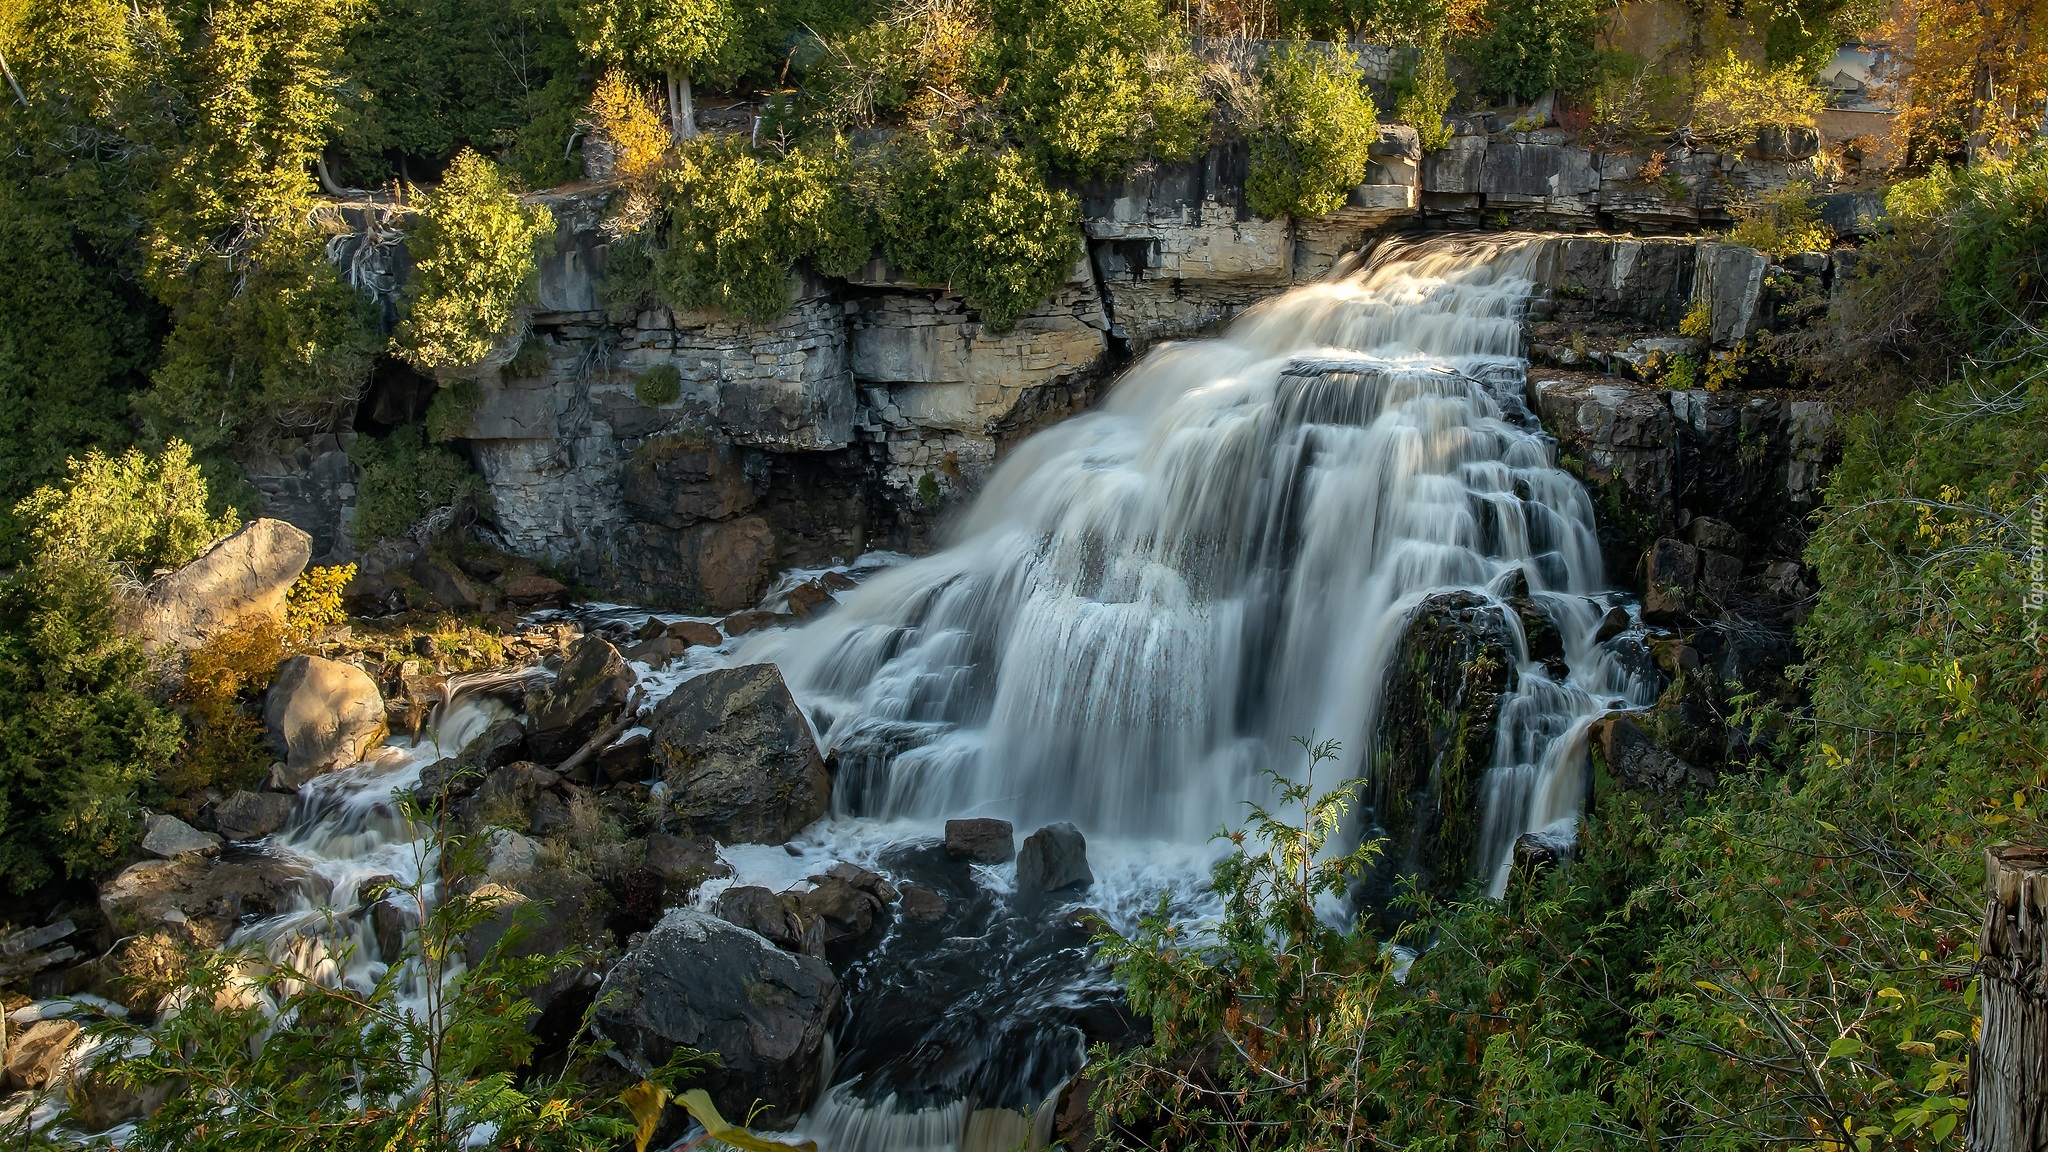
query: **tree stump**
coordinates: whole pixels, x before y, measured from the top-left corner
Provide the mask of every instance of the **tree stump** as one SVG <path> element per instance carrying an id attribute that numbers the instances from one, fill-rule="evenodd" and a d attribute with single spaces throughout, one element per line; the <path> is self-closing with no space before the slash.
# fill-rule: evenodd
<path id="1" fill-rule="evenodd" d="M 1982 1031 L 1970 1064 L 1970 1101 L 1964 1141 L 1969 1152 L 2048 1152 L 2048 849 L 2008 846 L 1986 851 L 1987 907 L 1979 942 Z"/>

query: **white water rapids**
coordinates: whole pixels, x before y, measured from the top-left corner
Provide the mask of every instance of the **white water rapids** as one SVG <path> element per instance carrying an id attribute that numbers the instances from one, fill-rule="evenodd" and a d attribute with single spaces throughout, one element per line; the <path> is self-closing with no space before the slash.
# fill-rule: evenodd
<path id="1" fill-rule="evenodd" d="M 834 814 L 789 846 L 728 849 L 739 882 L 783 888 L 843 858 L 903 880 L 948 817 L 999 815 L 1024 832 L 1065 819 L 1084 831 L 1097 882 L 1078 898 L 1126 929 L 1167 889 L 1198 903 L 1215 832 L 1267 794 L 1259 771 L 1299 769 L 1295 735 L 1341 740 L 1345 772 L 1369 772 L 1390 665 L 1414 607 L 1430 595 L 1460 589 L 1499 599 L 1518 574 L 1564 638 L 1566 678 L 1532 661 L 1515 612 L 1500 612 L 1522 649 L 1484 782 L 1476 876 L 1498 893 L 1520 834 L 1569 839 L 1585 800 L 1584 729 L 1607 709 L 1647 703 L 1651 689 L 1594 639 L 1608 597 L 1587 494 L 1563 471 L 1523 405 L 1522 315 L 1549 243 L 1531 236 L 1386 241 L 1363 263 L 1251 309 L 1218 338 L 1160 346 L 1127 372 L 1098 410 L 1032 436 L 1003 461 L 939 553 L 882 567 L 825 615 L 803 626 L 757 634 L 642 678 L 653 693 L 715 665 L 776 661 L 837 765 Z M 979 934 L 916 942 L 890 935 L 859 961 L 833 1083 L 798 1130 L 832 1152 L 1042 1147 L 1058 1085 L 1080 1067 L 1085 947 L 1014 910 L 1014 865 L 973 869 Z M 301 904 L 238 933 L 324 978 L 367 985 L 385 971 L 357 891 L 376 876 L 411 882 L 433 861 L 391 797 L 508 710 L 487 698 L 448 707 L 437 736 L 309 784 L 290 827 L 259 847 L 304 869 Z M 889 1052 L 954 1051 L 944 1084 L 919 1079 Z M 929 1007 L 939 1019 L 906 1024 L 890 1019 Z"/>

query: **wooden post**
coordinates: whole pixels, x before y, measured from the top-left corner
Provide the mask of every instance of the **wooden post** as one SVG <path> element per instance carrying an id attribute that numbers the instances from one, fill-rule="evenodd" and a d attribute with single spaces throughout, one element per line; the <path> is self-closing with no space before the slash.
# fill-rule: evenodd
<path id="1" fill-rule="evenodd" d="M 2010 846 L 1986 850 L 1987 906 L 1979 946 L 1981 1033 L 1970 1063 L 1970 1101 L 1964 1139 L 1967 1152 L 2048 1152 L 2048 849 Z"/>

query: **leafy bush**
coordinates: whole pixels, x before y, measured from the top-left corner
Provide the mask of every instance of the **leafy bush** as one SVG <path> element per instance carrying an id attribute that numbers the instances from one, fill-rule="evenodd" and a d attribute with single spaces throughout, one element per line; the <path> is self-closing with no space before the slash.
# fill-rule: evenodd
<path id="1" fill-rule="evenodd" d="M 1596 141 L 1603 147 L 1621 144 L 1657 144 L 1674 132 L 1686 101 L 1685 78 L 1637 57 L 1620 52 L 1605 55 L 1599 78 L 1592 93 L 1589 120 Z"/>
<path id="2" fill-rule="evenodd" d="M 404 536 L 432 510 L 483 495 L 483 484 L 464 458 L 445 448 L 427 444 L 418 425 L 398 428 L 381 441 L 361 436 L 349 449 L 349 456 L 362 471 L 351 532 L 358 546 L 365 546 L 377 540 Z"/>
<path id="3" fill-rule="evenodd" d="M 1397 87 L 1396 113 L 1400 121 L 1415 129 L 1422 149 L 1426 154 L 1446 148 L 1456 133 L 1446 119 L 1457 89 L 1450 75 L 1443 45 L 1439 38 L 1419 48 L 1415 63 Z"/>
<path id="4" fill-rule="evenodd" d="M 1477 67 L 1483 92 L 1508 100 L 1531 100 L 1550 90 L 1577 92 L 1594 77 L 1598 58 L 1594 40 L 1603 23 L 1602 7 L 1591 0 L 1488 0 L 1481 13 L 1486 30 L 1459 43 L 1458 52 Z"/>
<path id="5" fill-rule="evenodd" d="M 255 785 L 273 758 L 262 719 L 249 705 L 270 684 L 284 652 L 281 628 L 267 621 L 259 626 L 227 630 L 209 640 L 189 656 L 182 682 L 173 697 L 191 726 L 189 735 L 177 758 L 163 770 L 159 781 L 164 792 L 176 796 L 208 787 L 240 788 Z"/>
<path id="6" fill-rule="evenodd" d="M 881 227 L 883 249 L 892 267 L 919 283 L 951 286 L 991 331 L 1003 331 L 1049 296 L 1067 276 L 1080 254 L 1078 203 L 1071 194 L 1049 188 L 1027 159 L 1015 151 L 988 152 L 941 137 L 929 136 L 900 142 L 884 175 Z"/>
<path id="7" fill-rule="evenodd" d="M 117 625 L 117 583 L 188 562 L 234 525 L 233 519 L 208 515 L 206 487 L 185 445 L 174 443 L 157 459 L 132 451 L 114 459 L 96 452 L 71 463 L 64 481 L 39 489 L 15 510 L 33 545 L 30 561 L 0 585 L 0 862 L 15 892 L 26 892 L 55 876 L 90 877 L 125 852 L 136 834 L 139 798 L 171 764 L 185 734 L 182 721 L 153 698 L 154 670 Z"/>
<path id="8" fill-rule="evenodd" d="M 1752 143 L 1762 129 L 1812 128 L 1824 102 L 1808 73 L 1797 62 L 1770 70 L 1740 58 L 1730 49 L 1724 59 L 1704 69 L 1691 120 L 1691 130 L 1700 139 L 1723 146 L 1738 147 Z"/>
<path id="9" fill-rule="evenodd" d="M 659 364 L 640 374 L 635 383 L 634 389 L 636 397 L 643 403 L 651 407 L 659 407 L 673 403 L 680 397 L 682 381 L 680 371 L 672 364 Z"/>
<path id="10" fill-rule="evenodd" d="M 653 102 L 617 68 L 607 71 L 594 90 L 587 112 L 590 140 L 585 147 L 587 155 L 600 147 L 606 154 L 610 177 L 619 183 L 623 190 L 607 221 L 607 230 L 616 236 L 636 233 L 652 219 L 660 204 L 659 176 L 666 161 L 669 135 Z"/>
<path id="11" fill-rule="evenodd" d="M 433 443 L 441 443 L 464 438 L 476 410 L 481 401 L 481 388 L 477 381 L 470 379 L 459 379 L 438 388 L 429 404 L 423 423 L 426 438 Z"/>
<path id="12" fill-rule="evenodd" d="M 536 246 L 551 238 L 555 224 L 546 207 L 524 207 L 495 164 L 467 149 L 456 158 L 440 186 L 420 196 L 419 222 L 410 245 L 415 268 L 406 288 L 407 314 L 395 334 L 395 346 L 408 361 L 424 371 L 460 368 L 482 361 L 514 323 L 516 307 L 531 299 L 536 281 Z"/>
<path id="13" fill-rule="evenodd" d="M 1812 202 L 1810 186 L 1801 180 L 1773 192 L 1745 199 L 1730 206 L 1737 223 L 1727 236 L 1731 242 L 1758 249 L 1779 258 L 1799 252 L 1825 252 L 1831 248 L 1835 238 L 1831 227 L 1821 221 L 1819 211 Z"/>
<path id="14" fill-rule="evenodd" d="M 1378 138 L 1375 108 L 1354 55 L 1344 48 L 1326 50 L 1298 41 L 1275 52 L 1261 75 L 1259 121 L 1250 141 L 1250 165 L 1246 186 L 1247 206 L 1267 219 L 1316 217 L 1333 211 L 1344 203 L 1350 189 L 1362 182 L 1367 174 L 1370 147 Z"/>
<path id="15" fill-rule="evenodd" d="M 851 193 L 852 165 L 842 148 L 798 148 L 779 160 L 768 159 L 731 140 L 705 141 L 684 149 L 667 179 L 671 198 L 665 247 L 655 253 L 654 280 L 660 294 L 679 309 L 719 309 L 757 323 L 771 323 L 790 305 L 789 271 L 797 260 L 807 258 L 825 275 L 846 275 L 868 261 L 874 247 L 867 208 Z"/>
<path id="16" fill-rule="evenodd" d="M 1083 176 L 1106 175 L 1143 156 L 1175 162 L 1192 156 L 1206 140 L 1209 108 L 1198 86 L 1200 69 L 1182 38 L 1172 32 L 1155 0 L 996 0 L 987 6 L 993 31 L 978 63 L 981 87 L 1015 120 L 1026 143 L 1050 165 Z"/>
<path id="17" fill-rule="evenodd" d="M 915 129 L 926 130 L 961 117 L 973 109 L 978 98 L 968 85 L 977 60 L 987 55 L 982 43 L 989 30 L 980 6 L 970 0 L 892 0 L 880 19 L 831 42 L 821 63 L 804 79 L 808 97 L 831 123 L 850 130 L 871 127 L 877 116 L 900 112 Z"/>

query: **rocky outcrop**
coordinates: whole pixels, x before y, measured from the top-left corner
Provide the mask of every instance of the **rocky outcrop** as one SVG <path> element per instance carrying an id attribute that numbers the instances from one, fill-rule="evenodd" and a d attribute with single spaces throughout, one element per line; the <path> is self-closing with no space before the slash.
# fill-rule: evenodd
<path id="1" fill-rule="evenodd" d="M 119 937 L 166 930 L 187 943 L 201 947 L 216 947 L 225 942 L 243 916 L 270 915 L 288 906 L 301 889 L 299 867 L 287 861 L 262 857 L 210 861 L 187 856 L 176 859 L 143 861 L 127 867 L 99 887 L 99 908 L 110 929 Z"/>
<path id="2" fill-rule="evenodd" d="M 224 631 L 283 621 L 287 593 L 312 556 L 310 535 L 281 520 L 264 518 L 253 521 L 174 573 L 158 578 L 123 605 L 123 624 L 150 651 L 190 652 Z"/>
<path id="3" fill-rule="evenodd" d="M 1360 907 L 1390 909 L 1400 879 L 1412 876 L 1424 891 L 1447 895 L 1472 875 L 1472 859 L 1479 833 L 1480 783 L 1492 757 L 1500 699 L 1514 688 L 1519 646 L 1503 609 L 1488 598 L 1467 591 L 1430 596 L 1412 611 L 1391 664 L 1380 707 L 1376 759 L 1370 794 L 1372 835 L 1386 838 L 1384 851 L 1361 884 Z"/>
<path id="4" fill-rule="evenodd" d="M 301 654 L 282 661 L 265 699 L 265 721 L 270 741 L 283 758 L 280 784 L 294 788 L 317 775 L 357 762 L 387 735 L 385 705 L 375 681 L 354 665 Z"/>
<path id="5" fill-rule="evenodd" d="M 574 753 L 629 702 L 636 682 L 632 672 L 614 646 L 597 636 L 584 636 L 571 643 L 554 678 L 529 692 L 525 703 L 528 720 L 526 744 L 531 755 L 541 762 L 556 763 Z"/>
<path id="6" fill-rule="evenodd" d="M 716 670 L 684 682 L 655 708 L 647 723 L 651 730 L 651 756 L 670 789 L 670 816 L 689 832 L 716 837 L 722 843 L 781 843 L 826 813 L 832 785 L 808 723 L 774 665 L 763 664 Z"/>
<path id="7" fill-rule="evenodd" d="M 1025 839 L 1017 854 L 1017 885 L 1020 892 L 1051 892 L 1069 888 L 1084 888 L 1093 884 L 1094 877 L 1087 861 L 1085 839 L 1076 826 L 1065 821 L 1040 828 Z"/>
<path id="8" fill-rule="evenodd" d="M 707 1088 L 720 1111 L 729 1116 L 748 1116 L 757 1103 L 766 1108 L 754 1123 L 771 1130 L 792 1127 L 820 1086 L 821 1054 L 841 997 L 839 982 L 821 959 L 780 950 L 758 934 L 694 909 L 673 909 L 611 970 L 599 992 L 593 1027 L 614 1045 L 608 1055 L 632 1074 L 643 1076 L 662 1066 L 679 1046 L 717 1057 L 718 1064 L 690 1084 Z"/>

